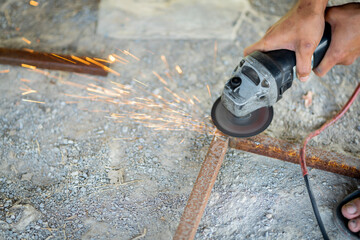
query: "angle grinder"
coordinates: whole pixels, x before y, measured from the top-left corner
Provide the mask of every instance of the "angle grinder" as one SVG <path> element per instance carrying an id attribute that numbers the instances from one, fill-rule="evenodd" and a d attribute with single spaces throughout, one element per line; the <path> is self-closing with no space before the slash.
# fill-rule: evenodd
<path id="1" fill-rule="evenodd" d="M 265 130 L 271 123 L 273 116 L 273 105 L 282 98 L 284 92 L 290 88 L 296 76 L 296 59 L 295 52 L 283 49 L 266 52 L 255 51 L 241 60 L 239 64 L 233 72 L 232 76 L 226 83 L 222 93 L 221 97 L 216 100 L 212 108 L 211 115 L 213 122 L 218 129 L 225 134 L 235 137 L 248 137 L 256 135 Z M 324 56 L 330 44 L 331 38 L 331 26 L 326 22 L 323 36 L 312 57 L 312 68 L 317 67 Z"/>

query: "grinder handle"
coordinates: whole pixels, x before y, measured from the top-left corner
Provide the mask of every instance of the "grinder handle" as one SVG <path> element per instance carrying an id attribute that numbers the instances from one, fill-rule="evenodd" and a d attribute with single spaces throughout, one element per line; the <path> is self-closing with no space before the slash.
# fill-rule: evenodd
<path id="1" fill-rule="evenodd" d="M 269 70 L 272 75 L 275 79 L 277 84 L 278 92 L 278 97 L 277 102 L 281 97 L 284 92 L 291 87 L 294 77 L 294 68 L 296 64 L 296 57 L 294 51 L 288 50 L 282 49 L 284 50 L 277 50 L 266 52 L 261 52 L 257 51 L 249 55 L 258 61 Z M 331 38 L 331 27 L 329 23 L 325 22 L 325 29 L 322 38 L 313 55 L 312 68 L 317 67 L 323 58 L 330 44 Z"/>
<path id="2" fill-rule="evenodd" d="M 315 51 L 313 55 L 313 61 L 312 68 L 316 68 L 318 66 L 325 55 L 326 52 L 330 44 L 331 40 L 331 27 L 329 23 L 325 22 L 325 26 L 324 33 L 320 42 Z"/>

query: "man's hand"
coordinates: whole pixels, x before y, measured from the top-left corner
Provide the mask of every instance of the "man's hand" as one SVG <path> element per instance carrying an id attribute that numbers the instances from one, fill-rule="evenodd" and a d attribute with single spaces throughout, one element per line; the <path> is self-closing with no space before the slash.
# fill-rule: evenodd
<path id="1" fill-rule="evenodd" d="M 353 63 L 360 54 L 360 3 L 353 3 L 335 7 L 328 8 L 325 19 L 331 25 L 332 33 L 332 37 L 330 45 L 323 59 L 319 65 L 314 71 L 318 76 L 323 76 L 335 65 L 349 65 Z"/>
<path id="2" fill-rule="evenodd" d="M 245 56 L 257 50 L 266 52 L 267 51 L 282 49 L 286 49 L 295 51 L 296 57 L 296 66 L 298 78 L 302 81 L 306 81 L 311 73 L 311 60 L 313 53 L 318 45 L 323 34 L 325 23 L 324 16 L 327 0 L 299 0 L 297 4 L 284 16 L 268 30 L 262 39 L 256 43 L 248 47 L 244 51 L 244 56 Z M 325 63 L 320 71 L 324 71 L 327 66 L 332 65 L 329 63 Z"/>

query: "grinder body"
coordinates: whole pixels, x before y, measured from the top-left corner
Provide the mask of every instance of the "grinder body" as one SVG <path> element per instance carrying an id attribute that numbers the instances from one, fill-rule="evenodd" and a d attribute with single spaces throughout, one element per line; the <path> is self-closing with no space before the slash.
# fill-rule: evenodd
<path id="1" fill-rule="evenodd" d="M 220 99 L 215 102 L 212 111 L 212 117 L 213 121 L 220 131 L 231 136 L 240 137 L 246 137 L 255 135 L 265 130 L 271 122 L 273 114 L 272 107 L 292 85 L 293 80 L 296 78 L 296 59 L 295 52 L 288 50 L 273 50 L 275 51 L 263 52 L 255 51 L 240 61 L 239 65 L 235 69 L 231 77 L 225 85 Z M 312 68 L 316 68 L 324 56 L 329 46 L 331 39 L 331 26 L 326 22 L 323 36 L 313 55 L 312 62 Z"/>

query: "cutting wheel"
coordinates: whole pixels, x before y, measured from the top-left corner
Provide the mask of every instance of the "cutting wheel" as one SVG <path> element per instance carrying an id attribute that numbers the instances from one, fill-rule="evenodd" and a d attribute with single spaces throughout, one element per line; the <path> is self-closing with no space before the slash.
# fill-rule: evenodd
<path id="1" fill-rule="evenodd" d="M 256 135 L 260 133 L 266 129 L 270 124 L 272 120 L 273 116 L 273 107 L 264 107 L 257 110 L 246 116 L 242 117 L 237 117 L 235 116 L 225 108 L 221 102 L 221 98 L 218 98 L 214 104 L 212 108 L 211 114 L 212 120 L 216 127 L 222 132 L 230 136 L 237 137 L 248 137 Z"/>

